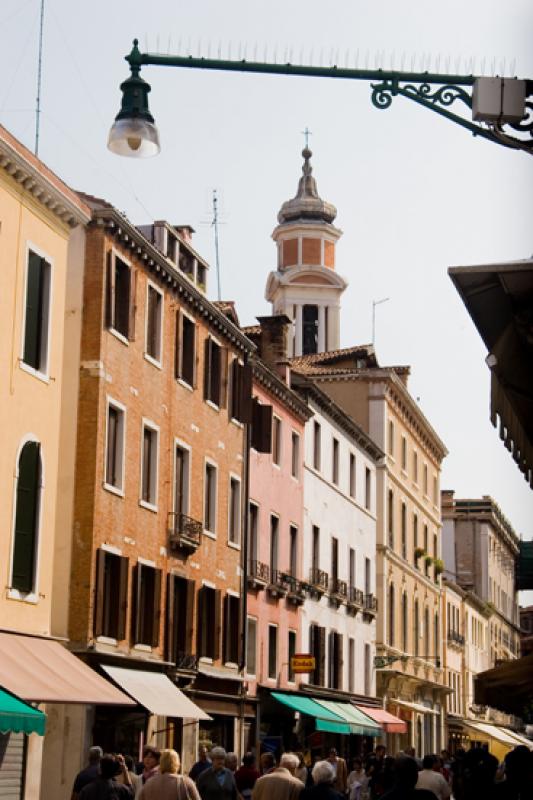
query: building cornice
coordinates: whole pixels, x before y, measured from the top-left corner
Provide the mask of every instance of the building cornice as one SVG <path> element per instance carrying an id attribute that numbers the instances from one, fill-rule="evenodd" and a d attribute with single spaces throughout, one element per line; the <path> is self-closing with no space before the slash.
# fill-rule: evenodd
<path id="1" fill-rule="evenodd" d="M 321 382 L 347 382 L 357 380 L 376 384 L 384 383 L 386 387 L 382 396 L 391 403 L 406 421 L 409 428 L 415 431 L 422 442 L 431 453 L 439 464 L 448 453 L 447 448 L 416 403 L 394 367 L 376 367 L 378 368 L 362 369 L 344 374 L 335 374 L 330 376 L 323 373 L 308 376 L 314 381 Z M 376 399 L 375 396 L 369 399 Z"/>
<path id="2" fill-rule="evenodd" d="M 260 386 L 282 404 L 295 416 L 304 424 L 309 419 L 313 416 L 313 413 L 305 401 L 294 391 L 275 373 L 259 358 L 255 357 L 252 360 L 253 378 Z"/>
<path id="3" fill-rule="evenodd" d="M 209 326 L 215 329 L 233 345 L 249 356 L 256 350 L 255 346 L 227 316 L 212 303 L 183 275 L 170 262 L 125 216 L 112 207 L 93 207 L 93 219 L 91 225 L 104 227 L 105 231 L 119 241 L 123 247 L 129 248 L 143 264 L 147 270 L 157 275 L 159 279 L 198 315 L 203 317 Z"/>
<path id="4" fill-rule="evenodd" d="M 376 462 L 381 462 L 385 455 L 379 447 L 353 419 L 324 392 L 313 382 L 306 380 L 299 375 L 292 375 L 293 387 L 307 400 L 312 399 L 322 411 L 332 419 Z"/>
<path id="5" fill-rule="evenodd" d="M 65 184 L 37 158 L 0 125 L 0 168 L 15 181 L 19 184 L 22 190 L 26 192 L 39 204 L 64 224 L 71 228 L 88 224 L 91 218 L 91 212 L 89 207 L 81 201 L 77 194 Z"/>

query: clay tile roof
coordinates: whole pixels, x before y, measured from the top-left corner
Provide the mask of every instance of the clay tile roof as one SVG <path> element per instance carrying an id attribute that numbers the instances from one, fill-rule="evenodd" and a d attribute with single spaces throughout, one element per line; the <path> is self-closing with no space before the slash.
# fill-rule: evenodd
<path id="1" fill-rule="evenodd" d="M 86 193 L 82 191 L 77 191 L 76 193 L 91 209 L 100 208 L 107 208 L 111 209 L 114 208 L 109 202 L 101 198 L 95 196 L 91 194 Z"/>
<path id="2" fill-rule="evenodd" d="M 261 334 L 261 325 L 250 325 L 241 327 L 242 332 L 247 336 L 257 336 Z"/>

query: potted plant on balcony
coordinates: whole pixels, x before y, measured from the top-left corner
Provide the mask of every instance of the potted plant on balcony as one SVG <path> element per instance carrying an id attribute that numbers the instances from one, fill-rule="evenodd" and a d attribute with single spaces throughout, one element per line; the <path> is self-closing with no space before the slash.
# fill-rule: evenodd
<path id="1" fill-rule="evenodd" d="M 437 558 L 433 560 L 435 577 L 437 578 L 440 575 L 444 572 L 444 563 L 442 559 L 438 558 Z"/>
<path id="2" fill-rule="evenodd" d="M 424 548 L 420 547 L 416 547 L 414 553 L 416 562 L 417 561 L 426 554 Z"/>
<path id="3" fill-rule="evenodd" d="M 424 561 L 427 569 L 433 563 L 433 559 L 431 555 L 427 554 L 424 557 Z"/>

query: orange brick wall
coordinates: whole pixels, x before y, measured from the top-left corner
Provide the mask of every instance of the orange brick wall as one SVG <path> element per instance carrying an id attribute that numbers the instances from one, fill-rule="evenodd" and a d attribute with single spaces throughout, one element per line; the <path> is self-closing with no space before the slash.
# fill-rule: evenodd
<path id="1" fill-rule="evenodd" d="M 177 295 L 166 289 L 164 297 L 162 370 L 144 358 L 144 338 L 147 279 L 163 288 L 161 280 L 146 270 L 128 248 L 124 248 L 100 229 L 90 227 L 87 240 L 78 433 L 74 542 L 70 612 L 70 637 L 81 645 L 92 641 L 96 549 L 104 543 L 116 547 L 129 558 L 131 568 L 139 557 L 153 561 L 163 572 L 161 607 L 160 646 L 156 655 L 163 654 L 166 572 L 172 570 L 201 584 L 202 578 L 222 589 L 240 590 L 239 564 L 241 551 L 227 544 L 228 501 L 230 472 L 242 478 L 243 428 L 228 419 L 228 409 L 215 410 L 203 400 L 203 344 L 209 330 L 203 317 L 199 324 L 197 375 L 197 387 L 193 392 L 174 380 L 175 315 L 180 305 Z M 203 536 L 199 550 L 186 558 L 166 554 L 168 514 L 172 509 L 174 441 L 175 436 L 191 448 L 190 517 L 203 520 L 204 458 L 208 457 L 218 464 L 217 540 Z M 135 340 L 125 344 L 104 327 L 106 253 L 112 246 L 137 270 Z M 126 449 L 124 497 L 119 497 L 103 488 L 107 394 L 126 407 Z M 158 513 L 140 507 L 141 432 L 143 416 L 159 425 Z M 118 644 L 120 651 L 129 651 L 129 640 Z M 223 345 L 227 345 L 220 332 L 211 331 Z M 229 360 L 238 351 L 228 348 Z M 129 609 L 126 630 L 131 630 Z"/>
<path id="2" fill-rule="evenodd" d="M 315 238 L 302 238 L 302 260 L 303 264 L 320 265 L 321 263 L 321 239 Z"/>
<path id="3" fill-rule="evenodd" d="M 325 241 L 324 244 L 324 264 L 326 267 L 335 268 L 335 245 L 333 242 Z"/>
<path id="4" fill-rule="evenodd" d="M 282 241 L 282 267 L 288 267 L 297 265 L 298 261 L 298 239 L 291 239 Z"/>

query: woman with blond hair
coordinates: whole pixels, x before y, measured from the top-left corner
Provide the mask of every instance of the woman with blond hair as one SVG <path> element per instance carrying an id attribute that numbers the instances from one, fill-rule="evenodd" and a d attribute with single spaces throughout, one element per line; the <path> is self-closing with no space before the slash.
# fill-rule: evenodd
<path id="1" fill-rule="evenodd" d="M 138 800 L 201 800 L 195 784 L 189 777 L 178 774 L 181 766 L 179 756 L 175 750 L 167 749 L 161 751 L 159 766 L 159 772 L 144 784 L 138 796 Z"/>

